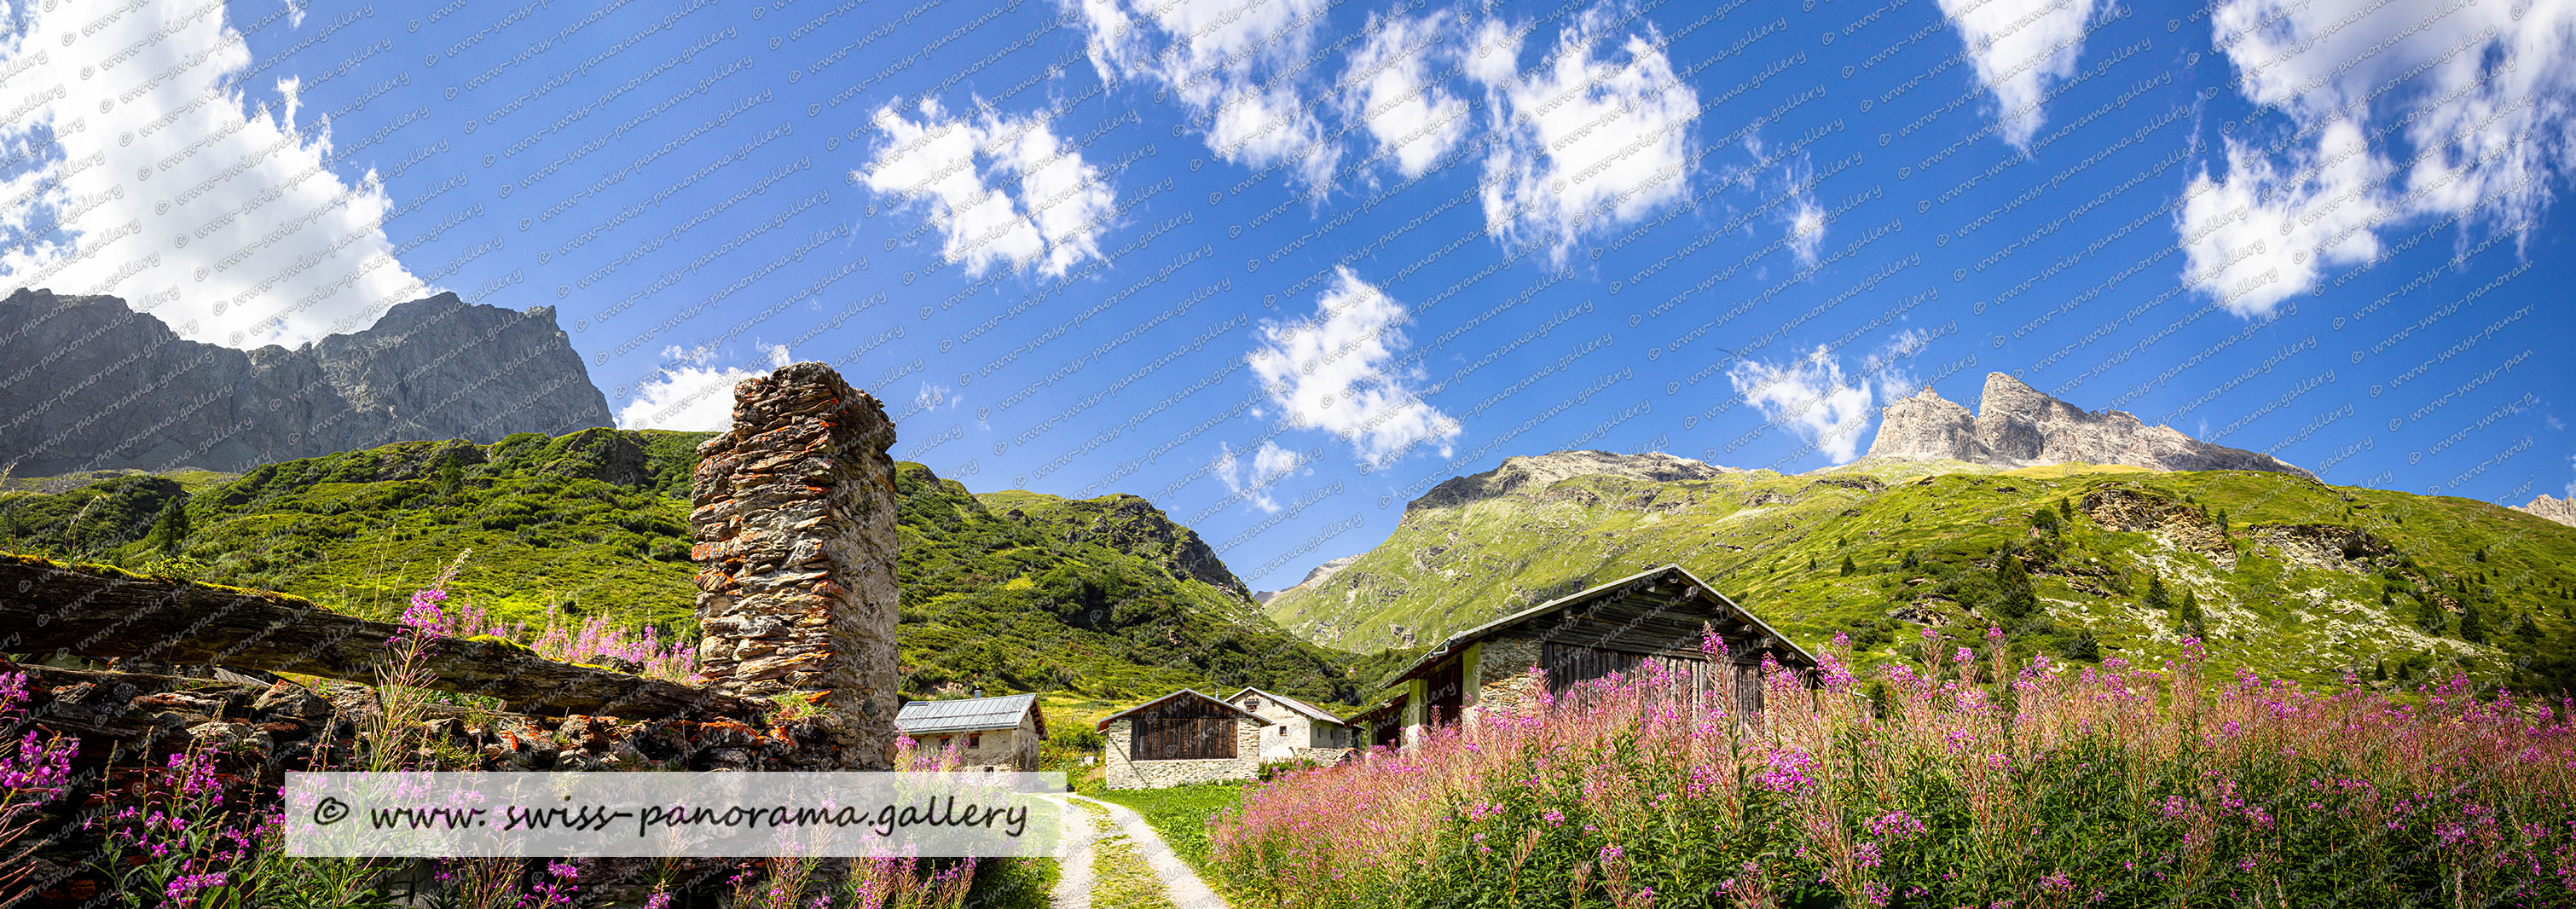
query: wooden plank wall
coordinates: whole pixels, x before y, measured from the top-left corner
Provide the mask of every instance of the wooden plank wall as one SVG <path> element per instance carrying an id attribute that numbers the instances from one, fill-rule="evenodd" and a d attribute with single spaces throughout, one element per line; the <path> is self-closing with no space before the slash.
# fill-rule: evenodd
<path id="1" fill-rule="evenodd" d="M 1135 732 L 1131 744 L 1132 760 L 1168 760 L 1231 759 L 1236 757 L 1236 715 L 1226 708 L 1195 698 L 1185 697 L 1143 709 L 1133 715 Z"/>

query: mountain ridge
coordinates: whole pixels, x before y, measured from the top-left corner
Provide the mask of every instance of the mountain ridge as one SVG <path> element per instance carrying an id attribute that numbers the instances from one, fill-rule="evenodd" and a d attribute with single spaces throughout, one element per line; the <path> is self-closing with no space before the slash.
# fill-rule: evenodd
<path id="1" fill-rule="evenodd" d="M 2522 506 L 2515 506 L 2516 510 L 2542 517 L 2564 525 L 2576 526 L 2576 494 L 2566 499 L 2556 498 L 2544 493 L 2535 497 L 2533 501 Z"/>
<path id="2" fill-rule="evenodd" d="M 237 473 L 270 463 L 365 449 L 396 442 L 459 438 L 488 443 L 522 430 L 554 435 L 614 424 L 613 414 L 547 305 L 514 312 L 442 293 L 392 306 L 368 329 L 323 337 L 293 349 L 274 344 L 247 351 L 183 339 L 159 318 L 112 296 L 73 296 L 23 288 L 0 300 L 0 363 L 29 364 L 0 377 L 0 453 L 0 463 L 20 475 L 53 475 L 92 470 L 130 468 L 158 471 L 187 467 Z"/>
<path id="3" fill-rule="evenodd" d="M 2037 390 L 2002 372 L 1989 373 L 1976 412 L 1942 398 L 1929 386 L 1882 409 L 1881 425 L 1866 458 L 1903 461 L 1953 460 L 2008 469 L 2072 462 L 2127 465 L 2169 471 L 2250 470 L 2286 473 L 2314 480 L 2313 474 L 2270 455 L 2200 441 L 2164 425 L 2149 426 L 2132 414 L 2119 410 L 2088 411 Z"/>

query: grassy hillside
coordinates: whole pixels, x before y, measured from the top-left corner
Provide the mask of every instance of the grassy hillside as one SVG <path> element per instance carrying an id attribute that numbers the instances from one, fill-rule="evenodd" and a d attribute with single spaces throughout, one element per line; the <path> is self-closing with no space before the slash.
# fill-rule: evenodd
<path id="1" fill-rule="evenodd" d="M 2283 474 L 2247 472 L 2166 473 L 2069 465 L 2002 472 L 1953 464 L 1864 463 L 1804 476 L 1759 471 L 1664 483 L 1596 473 L 1468 501 L 1416 502 L 1387 541 L 1318 587 L 1291 589 L 1266 604 L 1279 623 L 1329 646 L 1362 653 L 1393 645 L 1426 645 L 1497 615 L 1661 563 L 1681 563 L 1811 649 L 1839 631 L 1851 634 L 1870 660 L 1916 645 L 1926 624 L 1956 634 L 2004 626 L 2017 652 L 2150 661 L 2177 654 L 2184 635 L 2203 634 L 2219 664 L 2325 684 L 2349 670 L 2411 679 L 2436 666 L 2461 666 L 2487 679 L 2553 687 L 2576 685 L 2576 529 L 2476 500 L 2330 486 Z"/>
<path id="2" fill-rule="evenodd" d="M 473 550 L 450 591 L 504 620 L 605 617 L 624 625 L 658 627 L 666 638 L 692 634 L 694 601 L 686 497 L 703 433 L 593 429 L 558 438 L 522 433 L 485 447 L 461 441 L 405 443 L 260 467 L 243 475 L 21 478 L 0 489 L 0 548 L 299 594 L 337 611 L 385 619 L 463 550 Z M 1054 522 L 997 516 L 961 485 L 914 463 L 898 464 L 902 654 L 906 693 L 916 696 L 1049 690 L 1090 698 L 1127 698 L 1182 687 L 1258 685 L 1329 703 L 1357 697 L 1334 653 L 1291 636 L 1263 617 L 1246 597 L 1174 569 L 1175 543 L 1197 540 L 1141 500 L 1054 501 L 1052 512 L 1116 514 L 1137 533 L 1085 535 Z"/>

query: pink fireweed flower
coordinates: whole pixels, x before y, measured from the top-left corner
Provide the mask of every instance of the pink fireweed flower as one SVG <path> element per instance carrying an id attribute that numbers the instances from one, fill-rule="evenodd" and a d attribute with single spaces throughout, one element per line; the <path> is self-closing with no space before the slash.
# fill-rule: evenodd
<path id="1" fill-rule="evenodd" d="M 1866 841 L 1856 846 L 1854 852 L 1854 862 L 1861 867 L 1868 868 L 1877 868 L 1883 865 L 1883 857 L 1879 845 L 1873 841 Z"/>
<path id="2" fill-rule="evenodd" d="M 1561 812 L 1554 810 L 1546 811 L 1541 817 L 1552 826 L 1561 826 L 1564 820 L 1564 816 Z"/>
<path id="3" fill-rule="evenodd" d="M 1967 647 L 1959 647 L 1953 657 L 1953 661 L 1962 664 L 1970 662 L 1975 658 L 1973 654 Z"/>
<path id="4" fill-rule="evenodd" d="M 1990 626 L 1986 633 L 1986 639 L 1990 641 L 1995 641 L 2000 640 L 2005 636 L 1999 627 Z"/>
<path id="5" fill-rule="evenodd" d="M 51 801 L 68 787 L 70 763 L 78 751 L 78 739 L 41 739 L 38 732 L 30 730 L 18 744 L 16 760 L 0 765 L 0 792 L 37 794 L 37 802 Z M 6 816 L 6 809 L 0 809 L 0 816 Z"/>
<path id="6" fill-rule="evenodd" d="M 1625 853 L 1618 845 L 1604 845 L 1598 852 L 1598 859 L 1605 865 L 1621 857 Z"/>
<path id="7" fill-rule="evenodd" d="M 214 793 L 213 801 L 220 802 L 221 786 L 214 773 L 212 756 L 191 750 L 171 755 L 166 766 L 178 772 L 180 794 L 184 796 L 196 796 L 207 793 Z"/>
<path id="8" fill-rule="evenodd" d="M 1872 835 L 1901 841 L 1927 831 L 1925 825 L 1905 811 L 1897 810 L 1870 820 L 1867 825 Z"/>
<path id="9" fill-rule="evenodd" d="M 1789 748 L 1773 751 L 1767 758 L 1770 769 L 1757 776 L 1757 783 L 1772 792 L 1793 793 L 1820 785 L 1809 773 L 1819 767 L 1821 763 L 1802 749 Z"/>
<path id="10" fill-rule="evenodd" d="M 2188 801 L 2182 795 L 2171 795 L 2164 799 L 2161 808 L 2162 816 L 2167 819 L 2176 819 L 2181 817 L 2188 811 Z"/>

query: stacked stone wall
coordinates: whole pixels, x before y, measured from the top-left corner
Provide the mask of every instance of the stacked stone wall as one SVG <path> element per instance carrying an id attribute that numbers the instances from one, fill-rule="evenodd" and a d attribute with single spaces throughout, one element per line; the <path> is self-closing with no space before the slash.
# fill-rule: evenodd
<path id="1" fill-rule="evenodd" d="M 1540 666 L 1542 642 L 1530 639 L 1496 638 L 1483 641 L 1471 705 L 1477 713 L 1516 713 L 1534 710 L 1538 704 L 1542 682 L 1529 671 Z"/>
<path id="2" fill-rule="evenodd" d="M 692 501 L 701 639 L 699 670 L 716 690 L 747 697 L 790 696 L 824 708 L 806 725 L 831 744 L 814 769 L 890 769 L 896 709 L 896 512 L 890 448 L 896 433 L 876 398 L 852 388 L 824 363 L 797 363 L 737 385 L 732 428 L 701 445 Z"/>

